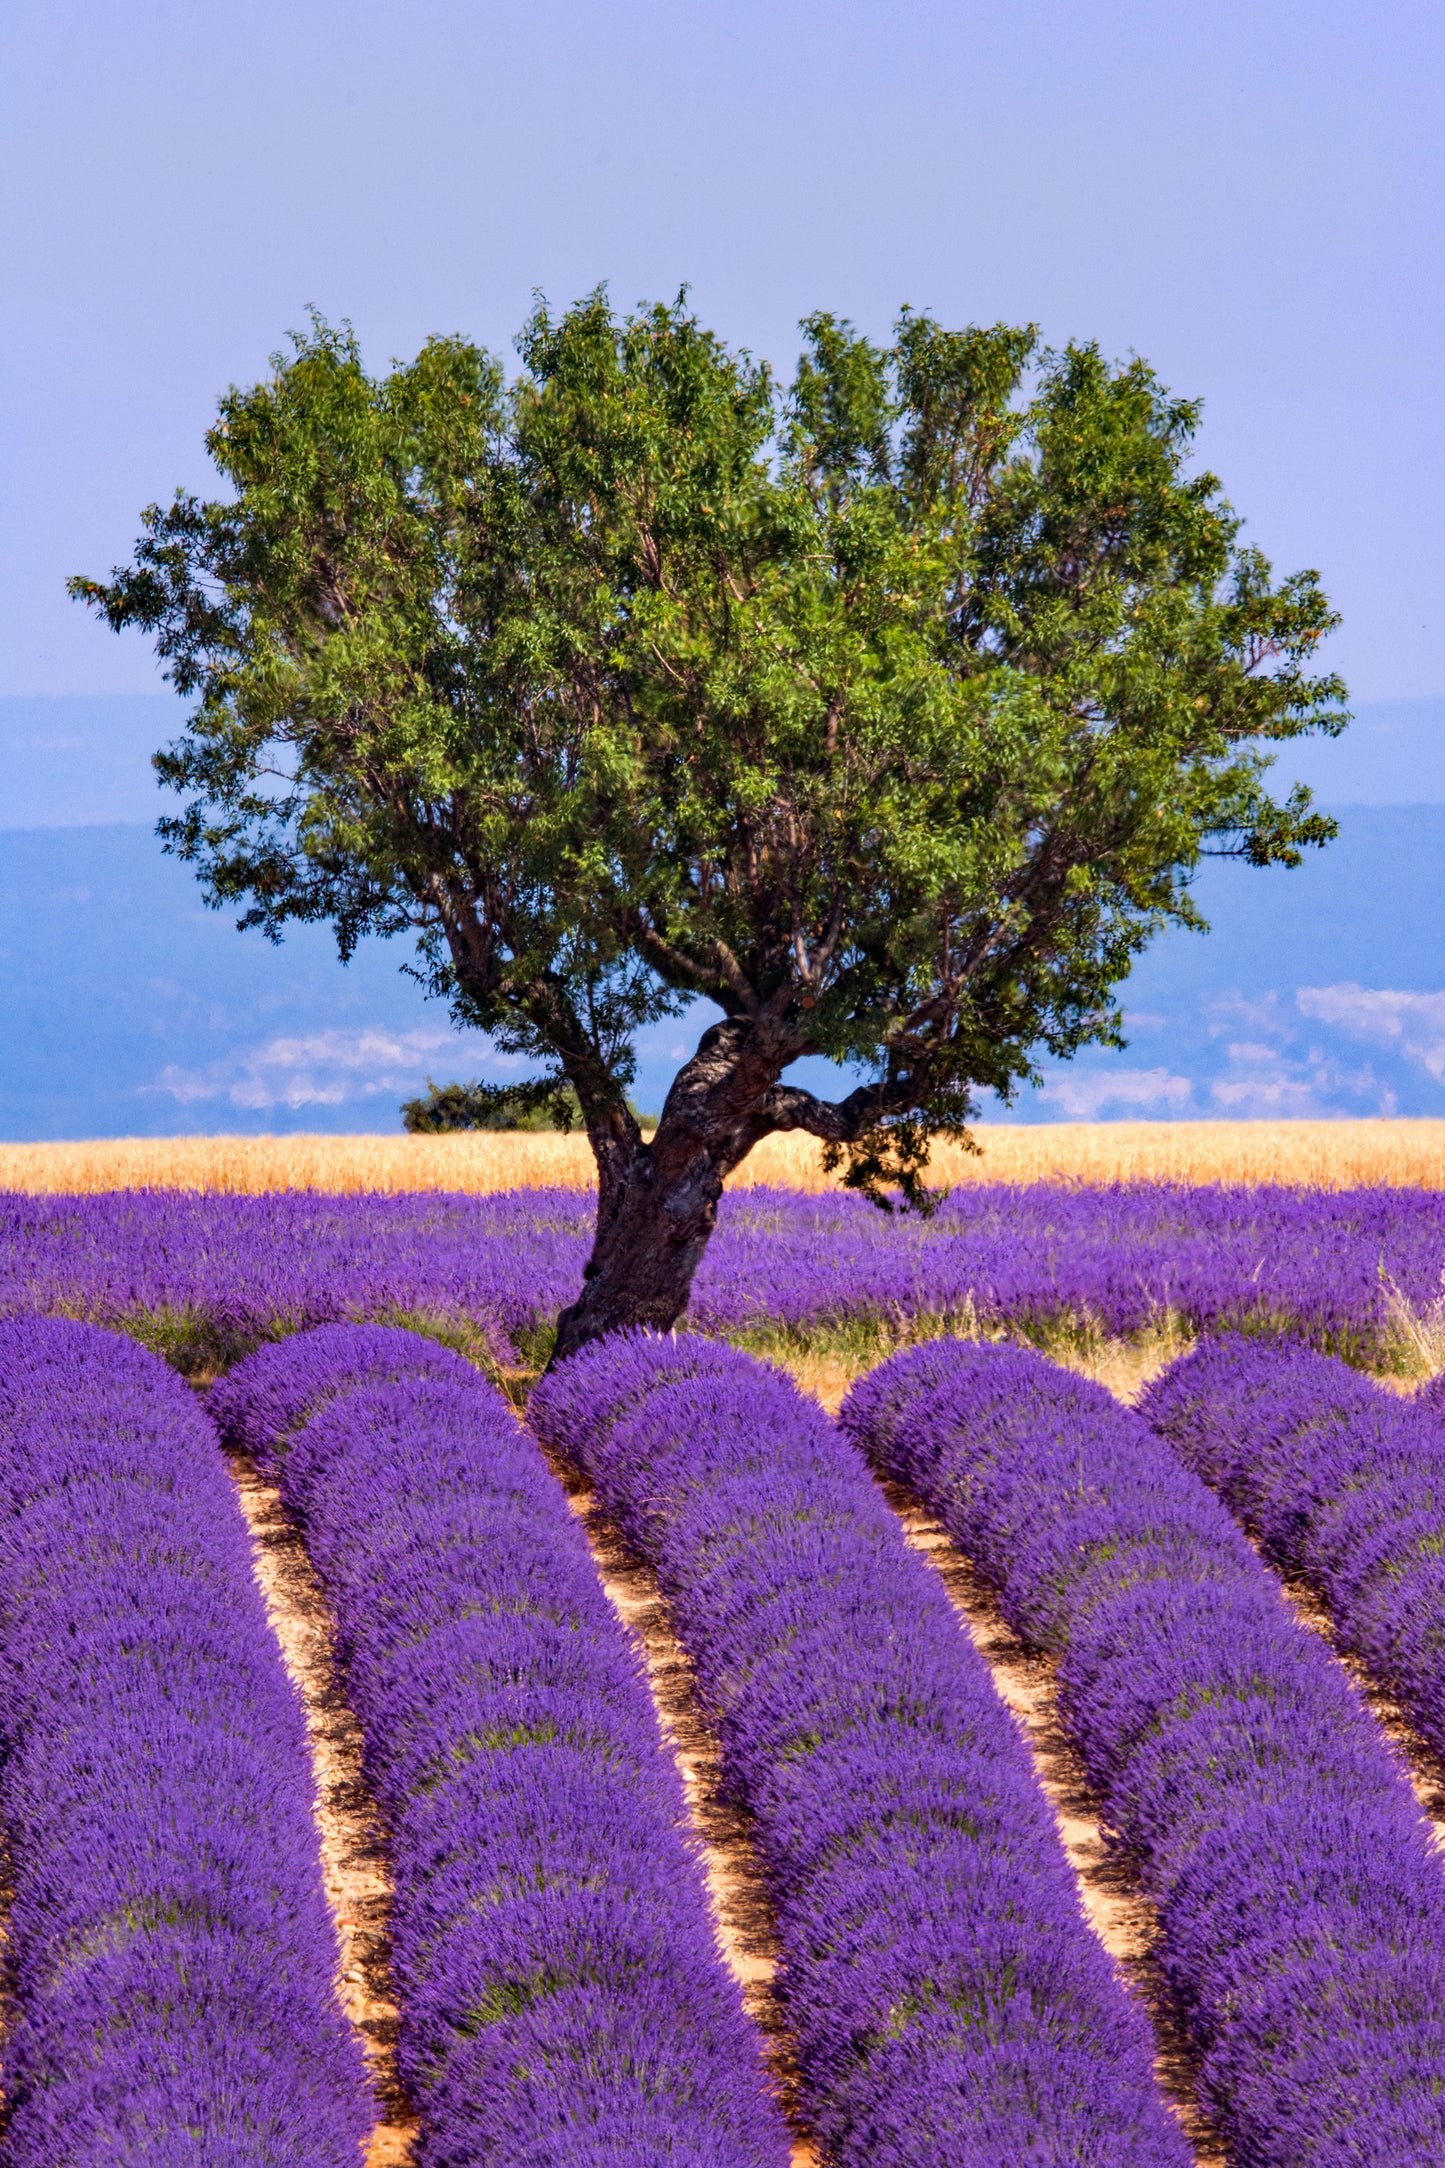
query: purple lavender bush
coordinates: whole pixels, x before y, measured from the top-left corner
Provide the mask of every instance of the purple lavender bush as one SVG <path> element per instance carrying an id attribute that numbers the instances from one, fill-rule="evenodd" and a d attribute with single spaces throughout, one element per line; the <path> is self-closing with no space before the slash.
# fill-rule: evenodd
<path id="1" fill-rule="evenodd" d="M 1445 1258 L 1445 1195 L 1385 1188 L 1329 1194 L 1137 1184 L 1091 1189 L 1046 1185 L 963 1187 L 930 1219 L 882 1215 L 856 1195 L 756 1190 L 727 1194 L 694 1287 L 689 1319 L 705 1332 L 827 1331 L 862 1319 L 903 1331 L 969 1316 L 1036 1335 L 1069 1320 L 1109 1333 L 1134 1333 L 1173 1311 L 1195 1328 L 1285 1334 L 1365 1362 L 1389 1361 L 1397 1330 L 1380 1267 L 1417 1308 L 1437 1295 Z M 75 1197 L 0 1195 L 0 1314 L 72 1314 L 142 1332 L 153 1344 L 213 1369 L 275 1335 L 339 1320 L 420 1321 L 465 1329 L 498 1356 L 529 1346 L 575 1291 L 588 1246 L 593 1200 L 587 1192 L 531 1190 L 498 1195 L 200 1196 L 171 1190 Z"/>
<path id="2" fill-rule="evenodd" d="M 338 1945 L 323 1895 L 305 1728 L 253 1576 L 248 1539 L 214 1433 L 186 1387 L 157 1359 L 122 1338 L 77 1322 L 0 1323 L 0 1802 L 13 1890 L 8 1939 L 15 2008 L 0 2072 L 8 2113 L 5 2168 L 357 2168 L 373 2116 L 359 2048 L 335 1997 Z"/>
<path id="3" fill-rule="evenodd" d="M 364 1736 L 367 1773 L 389 1830 L 401 2074 L 421 2113 L 419 2168 L 640 2168 L 780 2168 L 789 2155 L 785 2127 L 765 2088 L 759 2044 L 716 1949 L 678 1777 L 663 1745 L 638 1661 L 600 1586 L 584 1537 L 538 1451 L 500 1395 L 459 1358 L 407 1332 L 337 1325 L 258 1351 L 217 1387 L 212 1400 L 227 1436 L 273 1466 L 334 1611 L 346 1684 Z"/>
<path id="4" fill-rule="evenodd" d="M 1058 1653 L 1062 1709 L 1113 1826 L 1133 1848 L 1162 1923 L 1161 1959 L 1198 2052 L 1202 2093 L 1241 2161 L 1267 2168 L 1387 2168 L 1445 2161 L 1445 1882 L 1407 1783 L 1380 1731 L 1323 1645 L 1291 1616 L 1274 1581 L 1219 1503 L 1137 1415 L 1031 1352 L 942 1341 L 895 1357 L 854 1388 L 842 1419 L 876 1464 L 915 1489 L 998 1589 L 1007 1619 L 1030 1645 Z"/>
<path id="5" fill-rule="evenodd" d="M 714 1342 L 627 1334 L 584 1348 L 535 1389 L 530 1410 L 543 1435 L 584 1470 L 632 1543 L 655 1565 L 722 1746 L 726 1787 L 749 1812 L 778 1917 L 783 2005 L 798 2042 L 805 2103 L 829 2162 L 850 2168 L 1012 2168 L 1022 2163 L 1129 2168 L 1187 2162 L 1188 2149 L 1152 2082 L 1150 2032 L 1084 1920 L 1075 1883 L 1021 1736 L 930 1567 L 910 1548 L 853 1448 L 776 1372 Z"/>
<path id="6" fill-rule="evenodd" d="M 1279 1568 L 1309 1579 L 1326 1601 L 1341 1638 L 1396 1695 L 1437 1753 L 1445 1756 L 1445 1422 L 1428 1392 L 1412 1403 L 1389 1395 L 1339 1362 L 1299 1348 L 1263 1348 L 1234 1339 L 1204 1345 L 1156 1380 L 1141 1401 L 1141 1413 L 1228 1505 Z"/>

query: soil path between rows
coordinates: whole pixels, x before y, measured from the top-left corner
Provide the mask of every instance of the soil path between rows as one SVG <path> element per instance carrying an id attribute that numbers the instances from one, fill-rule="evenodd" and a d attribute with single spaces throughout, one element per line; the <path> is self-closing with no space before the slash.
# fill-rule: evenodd
<path id="1" fill-rule="evenodd" d="M 1097 1801 L 1079 1756 L 1060 1724 L 1054 1661 L 1027 1649 L 1004 1619 L 993 1590 L 920 1501 L 900 1485 L 887 1480 L 880 1485 L 910 1544 L 937 1571 L 956 1614 L 989 1669 L 1000 1697 L 1018 1721 L 1073 1871 L 1088 1922 L 1150 2018 L 1156 2041 L 1155 2077 L 1190 2145 L 1199 2168 L 1226 2168 L 1229 2157 L 1224 2141 L 1199 2108 L 1195 2093 L 1195 2063 L 1156 1955 L 1160 1931 L 1156 1910 L 1140 1887 L 1136 1866 L 1124 1849 L 1107 1841 Z"/>
<path id="2" fill-rule="evenodd" d="M 395 2054 L 399 2012 L 390 1975 L 391 1885 L 378 1810 L 363 1779 L 361 1731 L 341 1689 L 335 1654 L 335 1627 L 300 1534 L 288 1517 L 279 1494 L 247 1455 L 230 1455 L 228 1463 L 251 1537 L 254 1569 L 288 1674 L 302 1701 L 313 1764 L 315 1819 L 320 1839 L 323 1882 L 340 1943 L 339 1996 L 362 2045 L 383 2113 L 368 2142 L 364 2168 L 404 2168 L 412 2159 L 418 2120 L 399 2083 Z"/>
<path id="3" fill-rule="evenodd" d="M 1395 1752 L 1430 1830 L 1436 1856 L 1445 1867 L 1445 1768 L 1414 1727 L 1406 1710 L 1392 1694 L 1341 1641 L 1333 1616 L 1319 1592 L 1306 1580 L 1285 1574 L 1269 1560 L 1249 1529 L 1242 1529 L 1296 1620 L 1323 1641 L 1381 1727 Z"/>
<path id="4" fill-rule="evenodd" d="M 590 1491 L 561 1465 L 552 1464 L 584 1532 L 605 1593 L 643 1659 L 647 1683 L 665 1743 L 679 1771 L 690 1821 L 699 1845 L 717 1945 L 762 2040 L 768 2070 L 790 2128 L 792 2168 L 817 2168 L 819 2157 L 800 2107 L 795 2047 L 775 1987 L 779 1956 L 772 1908 L 747 1816 L 722 1796 L 720 1745 L 699 1711 L 692 1665 L 676 1633 L 671 1611 L 652 1569 L 636 1555 Z"/>

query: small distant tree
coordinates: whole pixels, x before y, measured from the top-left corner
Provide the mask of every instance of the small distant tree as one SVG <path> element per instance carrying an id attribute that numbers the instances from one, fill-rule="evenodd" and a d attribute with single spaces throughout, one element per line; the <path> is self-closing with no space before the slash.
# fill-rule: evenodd
<path id="1" fill-rule="evenodd" d="M 564 1081 L 530 1081 L 501 1085 L 451 1083 L 438 1086 L 429 1077 L 427 1095 L 403 1102 L 400 1110 L 408 1134 L 436 1134 L 462 1131 L 567 1132 L 583 1123 L 580 1103 L 572 1086 Z M 629 1098 L 626 1105 L 643 1130 L 656 1128 L 656 1118 L 639 1110 Z"/>
<path id="2" fill-rule="evenodd" d="M 580 1105 L 570 1085 L 528 1082 L 499 1086 L 455 1082 L 438 1086 L 429 1077 L 427 1094 L 401 1103 L 404 1129 L 411 1134 L 438 1134 L 468 1131 L 517 1132 L 568 1131 L 582 1120 Z"/>
<path id="3" fill-rule="evenodd" d="M 864 1193 L 925 1207 L 929 1139 L 964 1133 L 981 1086 L 1009 1097 L 1039 1057 L 1120 1040 L 1114 989 L 1157 928 L 1200 924 L 1189 881 L 1206 850 L 1285 865 L 1334 832 L 1299 789 L 1281 803 L 1264 786 L 1272 744 L 1346 722 L 1341 684 L 1308 668 L 1334 618 L 1312 572 L 1276 581 L 1209 475 L 1187 470 L 1197 405 L 1168 395 L 1142 360 L 1111 366 L 1091 344 L 1045 352 L 1029 328 L 948 329 L 906 312 L 886 349 L 819 314 L 790 387 L 701 327 L 682 301 L 619 319 L 602 295 L 526 326 L 517 381 L 470 343 L 442 338 L 380 380 L 367 377 L 351 333 L 316 323 L 262 385 L 228 393 L 207 443 L 231 494 L 150 508 L 132 565 L 72 586 L 114 625 L 152 632 L 173 685 L 197 702 L 184 735 L 156 764 L 188 802 L 160 831 L 221 904 L 276 938 L 291 920 L 330 920 L 345 957 L 365 932 L 419 934 L 421 972 L 459 1020 L 542 1065 L 541 1091 L 573 1091 L 598 1163 L 598 1228 L 581 1295 L 559 1320 L 558 1356 L 623 1325 L 671 1326 L 683 1311 L 726 1175 L 771 1131 L 805 1130 Z M 636 1031 L 702 994 L 722 1011 L 678 1072 L 650 1141 L 627 1106 Z M 786 1081 L 792 1063 L 817 1054 L 861 1067 L 867 1080 L 831 1102 Z"/>

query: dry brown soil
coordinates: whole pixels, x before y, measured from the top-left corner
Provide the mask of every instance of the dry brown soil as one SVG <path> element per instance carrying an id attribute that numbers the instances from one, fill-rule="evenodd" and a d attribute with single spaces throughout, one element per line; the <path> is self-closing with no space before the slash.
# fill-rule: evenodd
<path id="1" fill-rule="evenodd" d="M 340 1939 L 337 1993 L 361 2040 L 383 2111 L 365 2152 L 366 2168 L 400 2168 L 411 2160 L 417 2120 L 399 2085 L 395 2059 L 398 2012 L 389 1974 L 391 1890 L 379 1813 L 362 1777 L 362 1734 L 338 1684 L 332 1620 L 300 1535 L 287 1517 L 278 1493 L 247 1456 L 234 1456 L 229 1463 L 251 1536 L 255 1571 L 286 1667 L 304 1707 L 315 1778 L 315 1817 L 320 1837 L 324 1886 Z"/>
<path id="2" fill-rule="evenodd" d="M 559 1470 L 572 1510 L 582 1524 L 606 1594 L 644 1659 L 647 1681 L 663 1736 L 680 1772 L 688 1812 L 699 1847 L 718 1948 L 761 2035 L 773 2086 L 791 2128 L 791 2168 L 816 2168 L 818 2155 L 799 2108 L 795 2049 L 774 1988 L 779 1959 L 773 1917 L 747 1816 L 721 1796 L 721 1747 L 699 1711 L 692 1667 L 677 1637 L 669 1607 L 651 1568 L 638 1558 L 589 1492 Z"/>

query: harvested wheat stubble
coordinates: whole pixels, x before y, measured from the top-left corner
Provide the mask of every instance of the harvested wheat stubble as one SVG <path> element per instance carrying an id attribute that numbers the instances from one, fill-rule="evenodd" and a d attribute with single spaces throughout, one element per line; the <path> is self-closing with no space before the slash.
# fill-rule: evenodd
<path id="1" fill-rule="evenodd" d="M 249 1454 L 231 1455 L 230 1470 L 251 1537 L 255 1574 L 287 1671 L 304 1709 L 315 1780 L 315 1815 L 321 1846 L 323 1884 L 342 1948 L 341 1999 L 348 2018 L 360 2037 L 383 2114 L 368 2141 L 364 2168 L 404 2168 L 412 2157 L 418 2120 L 398 2079 L 395 2054 L 398 2014 L 390 1967 L 390 1917 L 392 1892 L 377 1809 L 364 1780 L 362 1735 L 340 1687 L 334 1660 L 335 1630 L 300 1534 L 287 1515 L 276 1487 L 263 1477 Z"/>
<path id="2" fill-rule="evenodd" d="M 125 1139 L 0 1146 L 0 1190 L 79 1193 L 149 1186 L 243 1193 L 290 1189 L 390 1192 L 443 1189 L 485 1194 L 516 1187 L 592 1187 L 596 1171 L 585 1135 L 464 1133 L 446 1136 L 379 1135 Z M 933 1175 L 944 1183 L 1071 1181 L 1089 1184 L 1138 1181 L 1296 1185 L 1329 1190 L 1374 1185 L 1445 1188 L 1445 1120 L 1368 1119 L 1331 1121 L 1245 1121 L 983 1124 L 976 1130 L 977 1154 L 943 1140 L 933 1147 Z M 792 1134 L 765 1138 L 729 1179 L 729 1188 L 763 1184 L 820 1191 L 837 1186 L 815 1140 Z"/>
<path id="3" fill-rule="evenodd" d="M 1140 1887 L 1136 1862 L 1126 1849 L 1106 1835 L 1097 1798 L 1078 1753 L 1062 1728 L 1058 1707 L 1057 1665 L 1048 1655 L 1027 1649 L 1005 1621 L 996 1595 L 933 1515 L 902 1485 L 886 1479 L 880 1485 L 909 1542 L 934 1567 L 963 1626 L 990 1671 L 998 1694 L 1022 1727 L 1041 1787 L 1050 1805 L 1091 1926 L 1130 1987 L 1148 2010 L 1158 2046 L 1154 2073 L 1189 2142 L 1197 2168 L 1225 2168 L 1229 2157 L 1221 2136 L 1201 2112 L 1196 2097 L 1197 2068 L 1156 1955 L 1160 1931 L 1157 1912 Z"/>

